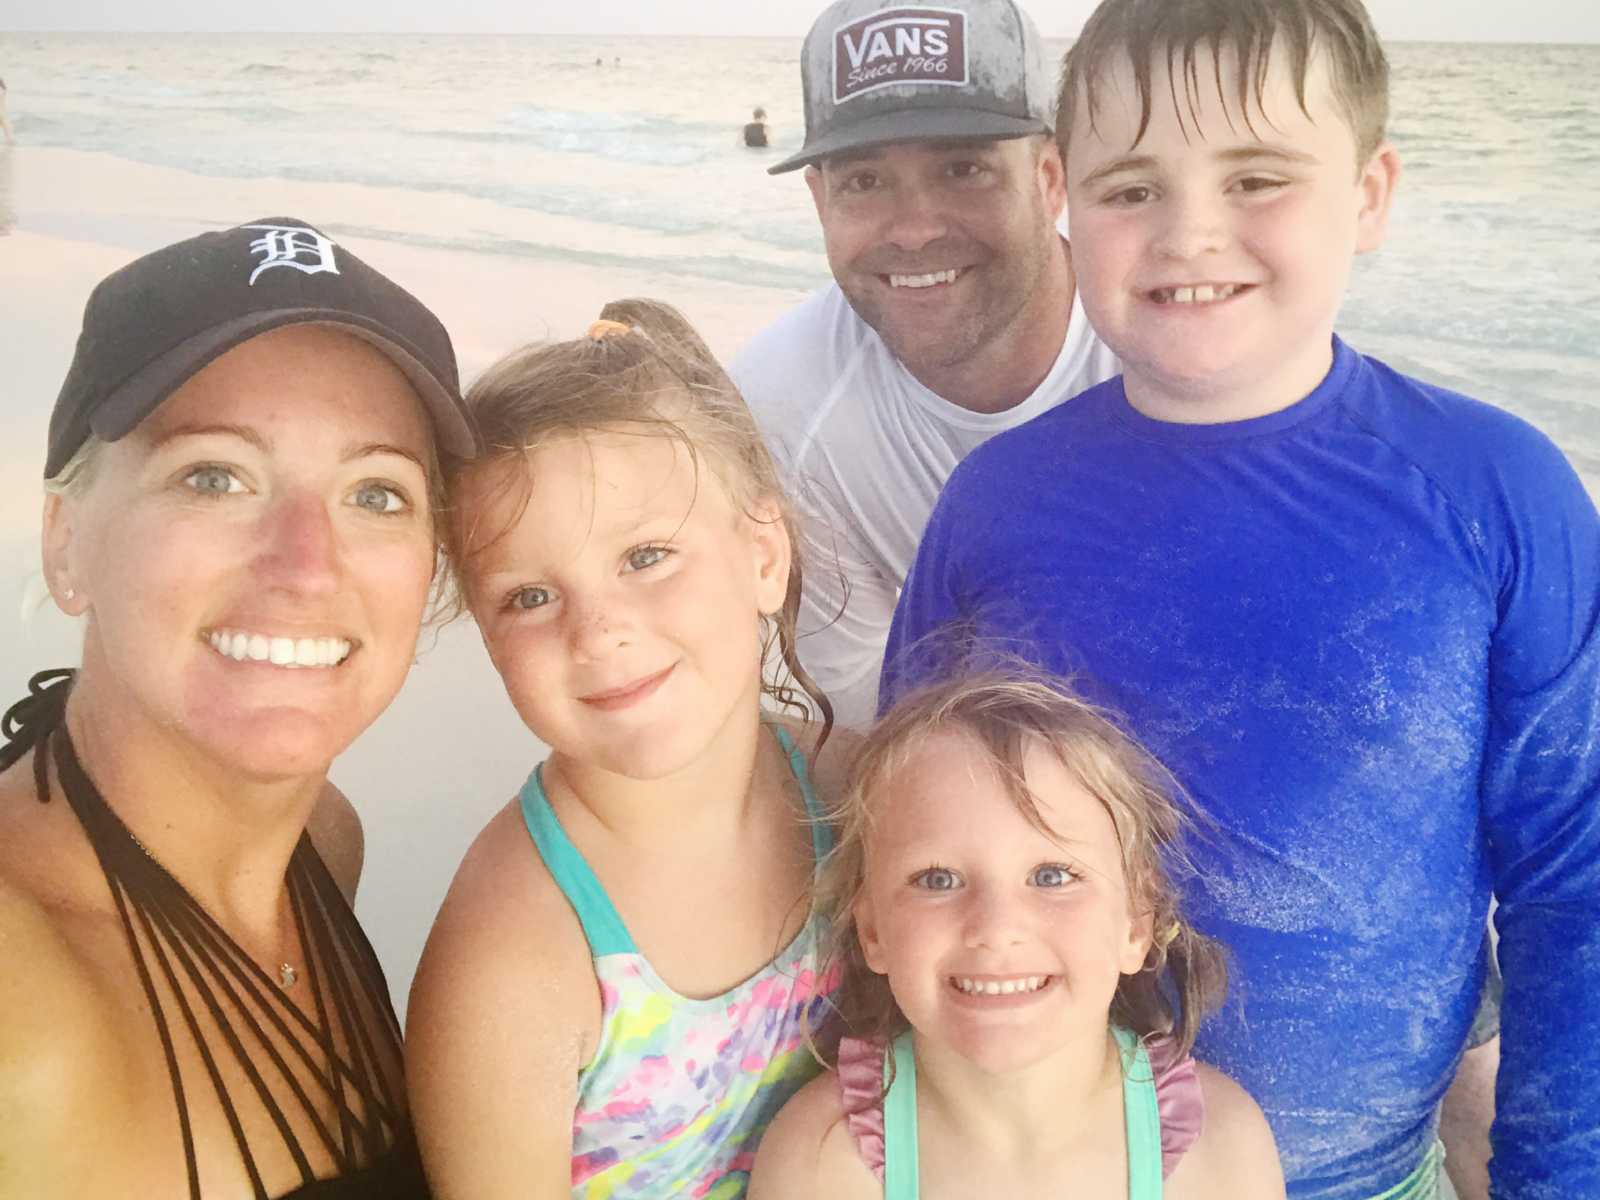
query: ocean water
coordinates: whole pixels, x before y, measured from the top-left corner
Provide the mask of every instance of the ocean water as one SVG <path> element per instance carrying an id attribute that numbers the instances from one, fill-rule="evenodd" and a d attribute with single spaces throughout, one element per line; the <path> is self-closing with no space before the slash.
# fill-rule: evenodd
<path id="1" fill-rule="evenodd" d="M 572 38 L 386 35 L 0 35 L 0 64 L 18 137 L 29 144 L 92 150 L 211 175 L 345 181 L 415 191 L 459 194 L 560 219 L 548 239 L 520 241 L 485 229 L 405 225 L 400 219 L 349 232 L 787 289 L 817 286 L 829 278 L 810 198 L 799 176 L 768 177 L 763 169 L 802 139 L 797 39 Z M 1407 370 L 1514 410 L 1550 433 L 1600 495 L 1600 90 L 1600 46 L 1401 44 L 1390 46 L 1394 73 L 1392 134 L 1406 166 L 1387 245 L 1359 262 L 1340 328 L 1353 343 Z M 754 153 L 738 145 L 737 129 L 759 103 L 774 126 L 774 148 Z"/>

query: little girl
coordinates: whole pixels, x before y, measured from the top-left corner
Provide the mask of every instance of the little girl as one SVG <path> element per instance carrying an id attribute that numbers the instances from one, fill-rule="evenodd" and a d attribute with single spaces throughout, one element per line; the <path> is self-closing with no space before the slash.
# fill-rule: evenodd
<path id="1" fill-rule="evenodd" d="M 906 696 L 871 732 L 856 757 L 836 824 L 839 842 L 819 881 L 819 908 L 836 913 L 833 960 L 842 965 L 841 1008 L 853 1033 L 838 1050 L 838 1071 L 813 1081 L 785 1108 L 763 1144 L 751 1192 L 753 1199 L 908 1200 L 954 1197 L 1073 1197 L 1083 1200 L 1264 1200 L 1285 1195 L 1274 1143 L 1259 1109 L 1233 1082 L 1188 1057 L 1199 1020 L 1221 995 L 1226 977 L 1220 950 L 1181 918 L 1161 855 L 1174 852 L 1180 824 L 1166 774 L 1108 720 L 1049 681 L 1020 669 L 992 669 Z"/>
<path id="2" fill-rule="evenodd" d="M 664 305 L 635 300 L 609 305 L 585 338 L 520 350 L 487 372 L 467 397 L 490 453 L 451 472 L 453 547 L 461 592 L 519 715 L 552 752 L 478 838 L 458 872 L 429 940 L 411 997 L 408 1057 L 418 1130 L 430 1179 L 440 1197 L 742 1197 L 759 1136 L 783 1102 L 816 1071 L 803 1030 L 829 989 L 818 978 L 820 924 L 808 911 L 815 864 L 829 847 L 807 772 L 808 755 L 825 739 L 830 710 L 796 664 L 792 637 L 800 587 L 791 528 L 773 464 L 737 391 L 681 316 Z M 824 715 L 820 737 L 799 722 L 762 721 L 761 696 L 804 712 L 794 687 L 765 684 L 764 664 L 771 648 Z"/>

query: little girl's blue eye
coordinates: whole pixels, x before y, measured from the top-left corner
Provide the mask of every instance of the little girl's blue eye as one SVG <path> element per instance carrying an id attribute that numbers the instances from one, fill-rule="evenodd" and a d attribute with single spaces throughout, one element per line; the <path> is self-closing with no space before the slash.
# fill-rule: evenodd
<path id="1" fill-rule="evenodd" d="M 641 570 L 657 564 L 666 558 L 671 552 L 667 547 L 651 545 L 639 547 L 629 552 L 627 559 L 628 567 L 632 570 Z"/>
<path id="2" fill-rule="evenodd" d="M 551 597 L 549 592 L 546 588 L 530 586 L 518 589 L 507 598 L 507 607 L 515 609 L 526 610 L 536 609 L 550 602 Z"/>
<path id="3" fill-rule="evenodd" d="M 940 891 L 951 890 L 958 886 L 958 878 L 953 871 L 940 867 L 932 867 L 918 873 L 912 879 L 913 885 L 932 891 Z"/>
<path id="4" fill-rule="evenodd" d="M 1060 864 L 1044 864 L 1035 868 L 1030 881 L 1033 886 L 1044 888 L 1061 888 L 1073 882 L 1076 877 L 1068 868 Z"/>

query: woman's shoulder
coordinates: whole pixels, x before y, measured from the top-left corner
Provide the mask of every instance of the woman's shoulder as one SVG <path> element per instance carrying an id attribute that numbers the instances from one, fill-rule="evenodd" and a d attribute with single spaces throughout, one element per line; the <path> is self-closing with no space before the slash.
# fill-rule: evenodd
<path id="1" fill-rule="evenodd" d="M 0 973 L 0 1113 L 0 1195 L 39 1194 L 38 1180 L 53 1191 L 67 1182 L 65 1170 L 81 1152 L 81 1132 L 132 1099 L 137 1090 L 123 1046 L 128 1005 L 117 1002 L 134 981 L 107 978 L 107 957 L 125 954 L 122 931 L 110 913 L 90 895 L 79 896 L 40 865 L 54 860 L 62 877 L 88 880 L 91 876 L 74 870 L 76 854 L 63 863 L 60 851 L 38 835 L 62 815 L 37 804 L 30 782 L 25 801 L 33 808 L 20 810 L 10 787 L 0 790 L 0 942 L 9 963 Z"/>
<path id="2" fill-rule="evenodd" d="M 1199 1137 L 1168 1179 L 1168 1200 L 1280 1200 L 1286 1193 L 1273 1135 L 1258 1105 L 1235 1081 L 1211 1066 L 1195 1062 L 1195 1074 L 1204 1102 L 1204 1126 Z"/>

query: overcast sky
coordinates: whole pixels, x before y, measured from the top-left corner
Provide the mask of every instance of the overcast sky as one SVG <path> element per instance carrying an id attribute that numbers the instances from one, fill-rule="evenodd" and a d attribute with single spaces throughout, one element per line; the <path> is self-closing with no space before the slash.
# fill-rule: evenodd
<path id="1" fill-rule="evenodd" d="M 603 3 L 545 0 L 281 0 L 251 4 L 221 0 L 0 0 L 0 31 L 79 30 L 202 31 L 246 30 L 303 31 L 504 32 L 591 34 L 801 35 L 823 5 L 819 0 L 607 0 Z M 1457 41 L 1600 42 L 1600 5 L 1593 0 L 1367 0 L 1381 34 L 1388 39 Z M 1075 36 L 1096 0 L 1022 0 L 1047 36 Z"/>

